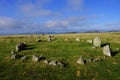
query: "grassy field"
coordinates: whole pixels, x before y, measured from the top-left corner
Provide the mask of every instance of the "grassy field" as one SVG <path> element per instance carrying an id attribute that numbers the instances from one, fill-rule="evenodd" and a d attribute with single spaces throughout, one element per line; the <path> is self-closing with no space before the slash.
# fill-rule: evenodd
<path id="1" fill-rule="evenodd" d="M 84 65 L 77 64 L 76 61 L 80 58 L 78 57 L 82 56 L 86 59 L 91 58 L 95 58 L 99 57 L 104 58 L 103 51 L 102 53 L 102 48 L 92 49 L 92 44 L 86 43 L 86 40 L 90 39 L 94 39 L 95 36 L 99 36 L 101 38 L 102 42 L 102 44 L 106 43 L 110 43 L 110 48 L 111 46 L 112 51 L 116 51 L 116 48 L 120 48 L 120 32 L 115 32 L 111 33 L 91 33 L 71 34 L 55 34 L 53 35 L 55 39 L 54 41 L 50 42 L 47 41 L 47 36 L 49 35 L 12 35 L 0 36 L 0 80 L 120 80 L 120 52 L 118 52 L 115 56 L 111 57 L 107 57 L 101 61 L 88 63 Z M 25 42 L 29 45 L 28 46 L 29 49 L 21 51 L 18 54 L 29 56 L 29 58 L 27 60 L 23 61 L 21 59 L 13 60 L 10 59 L 11 55 L 11 50 L 15 50 L 15 46 L 20 42 Z M 67 65 L 63 68 L 58 67 L 60 66 L 51 66 L 44 63 L 42 62 L 44 61 L 36 62 L 32 62 L 32 55 L 35 55 L 42 55 L 51 60 L 57 60 L 62 61 Z M 80 41 L 75 41 L 76 38 L 80 38 Z M 38 42 L 35 40 L 39 40 L 40 38 L 42 41 L 43 42 Z M 68 41 L 65 41 L 65 38 L 68 38 Z M 79 76 L 77 76 L 78 74 L 79 71 Z"/>

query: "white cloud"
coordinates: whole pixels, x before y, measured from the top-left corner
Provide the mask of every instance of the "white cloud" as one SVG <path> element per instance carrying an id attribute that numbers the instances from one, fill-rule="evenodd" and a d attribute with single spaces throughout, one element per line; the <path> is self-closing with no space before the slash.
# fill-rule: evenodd
<path id="1" fill-rule="evenodd" d="M 84 20 L 85 22 L 87 18 L 82 16 L 72 16 L 74 17 L 70 17 L 62 19 L 51 20 L 46 22 L 45 24 L 44 22 L 44 26 L 49 28 L 54 27 L 59 27 L 64 28 L 70 26 L 78 25 L 78 26 L 82 24 L 83 24 Z"/>
<path id="2" fill-rule="evenodd" d="M 72 10 L 81 10 L 83 8 L 84 0 L 67 0 L 68 6 L 69 9 Z"/>
<path id="3" fill-rule="evenodd" d="M 34 2 L 32 1 L 26 0 L 26 2 L 22 3 L 23 2 L 19 2 L 17 5 L 19 9 L 21 12 L 22 14 L 23 12 L 23 15 L 30 17 L 46 17 L 51 16 L 58 15 L 58 13 L 54 12 L 53 11 L 49 9 L 45 9 L 44 6 L 45 6 L 49 3 L 53 1 L 51 0 L 35 0 Z"/>

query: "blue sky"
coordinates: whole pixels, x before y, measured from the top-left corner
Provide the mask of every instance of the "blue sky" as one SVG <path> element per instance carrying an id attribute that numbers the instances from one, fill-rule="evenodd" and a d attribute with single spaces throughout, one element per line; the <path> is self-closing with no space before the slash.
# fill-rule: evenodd
<path id="1" fill-rule="evenodd" d="M 60 32 L 79 31 L 77 32 L 92 30 L 120 30 L 120 4 L 120 0 L 0 0 L 0 34 L 22 33 L 33 32 Z"/>

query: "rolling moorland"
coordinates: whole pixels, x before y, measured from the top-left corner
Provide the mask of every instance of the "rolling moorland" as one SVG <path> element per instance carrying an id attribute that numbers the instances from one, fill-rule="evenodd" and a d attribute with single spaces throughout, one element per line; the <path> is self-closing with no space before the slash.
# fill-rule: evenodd
<path id="1" fill-rule="evenodd" d="M 0 80 L 120 80 L 120 52 L 117 52 L 114 56 L 110 57 L 104 56 L 102 49 L 102 47 L 94 48 L 95 49 L 92 48 L 93 44 L 87 43 L 86 40 L 90 39 L 94 40 L 94 37 L 98 36 L 102 39 L 102 44 L 110 43 L 111 53 L 115 53 L 117 48 L 120 48 L 120 32 L 110 32 L 108 33 L 90 33 L 70 34 L 52 34 L 54 39 L 53 41 L 48 42 L 47 39 L 48 35 L 37 35 L 33 34 L 29 35 L 8 35 L 0 36 Z M 15 50 L 15 46 L 21 42 L 25 42 L 27 45 L 27 49 L 19 52 L 17 54 L 28 56 L 28 57 L 30 57 L 23 61 L 22 59 L 11 60 L 11 50 Z M 32 59 L 32 55 L 41 55 L 50 60 L 56 60 L 61 61 L 66 65 L 62 68 L 59 66 L 48 65 L 43 62 L 43 60 L 42 60 L 38 62 L 33 62 Z M 81 55 L 84 59 L 95 58 L 99 57 L 103 60 L 97 62 L 93 62 L 87 63 L 83 65 L 79 64 L 77 64 L 77 61 Z M 80 41 L 76 41 L 76 38 L 80 38 Z M 65 41 L 66 37 L 69 40 Z M 39 43 L 38 40 L 42 40 Z"/>

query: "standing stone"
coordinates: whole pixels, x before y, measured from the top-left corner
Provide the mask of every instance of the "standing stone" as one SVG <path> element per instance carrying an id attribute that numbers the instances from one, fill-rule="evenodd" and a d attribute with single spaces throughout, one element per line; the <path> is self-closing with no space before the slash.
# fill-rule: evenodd
<path id="1" fill-rule="evenodd" d="M 78 64 L 84 64 L 84 61 L 81 55 L 80 57 L 77 61 Z"/>
<path id="2" fill-rule="evenodd" d="M 78 38 L 76 38 L 76 41 L 80 41 L 80 39 Z"/>
<path id="3" fill-rule="evenodd" d="M 52 41 L 51 36 L 50 34 L 48 37 L 48 41 Z"/>
<path id="4" fill-rule="evenodd" d="M 95 37 L 93 41 L 93 45 L 96 47 L 100 47 L 101 45 L 101 41 L 100 37 Z"/>
<path id="5" fill-rule="evenodd" d="M 22 42 L 16 45 L 16 52 L 18 52 L 22 50 L 25 50 L 27 46 L 25 42 Z"/>
<path id="6" fill-rule="evenodd" d="M 107 56 L 111 56 L 111 53 L 109 45 L 107 45 L 103 47 L 103 54 Z"/>
<path id="7" fill-rule="evenodd" d="M 93 40 L 88 40 L 85 42 L 92 44 L 93 42 Z"/>

